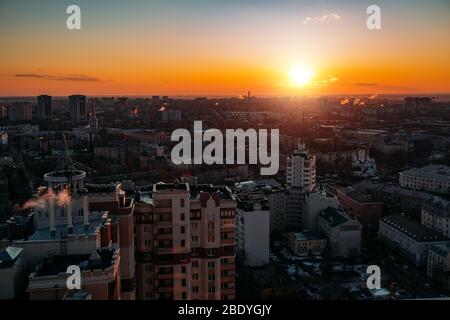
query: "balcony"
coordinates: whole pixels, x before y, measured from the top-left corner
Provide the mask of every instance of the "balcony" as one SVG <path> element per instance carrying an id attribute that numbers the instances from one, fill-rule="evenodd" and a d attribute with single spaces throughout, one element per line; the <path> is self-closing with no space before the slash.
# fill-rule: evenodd
<path id="1" fill-rule="evenodd" d="M 164 234 L 166 233 L 158 233 L 160 234 L 156 234 L 156 239 L 159 240 L 172 240 L 173 238 L 172 233 Z"/>
<path id="2" fill-rule="evenodd" d="M 234 238 L 232 239 L 221 239 L 221 244 L 229 245 L 233 245 L 235 244 L 235 240 Z"/>
<path id="3" fill-rule="evenodd" d="M 173 225 L 173 223 L 171 219 L 167 219 L 169 220 L 159 220 L 155 221 L 155 226 L 158 227 L 172 227 Z"/>
<path id="4" fill-rule="evenodd" d="M 235 281 L 235 276 L 233 275 L 222 275 L 221 277 L 221 281 L 224 282 L 231 281 Z"/>
<path id="5" fill-rule="evenodd" d="M 171 247 L 158 247 L 156 248 L 156 252 L 159 254 L 168 253 L 172 253 L 173 251 L 173 247 L 169 246 Z"/>
<path id="6" fill-rule="evenodd" d="M 222 288 L 221 290 L 221 294 L 224 295 L 234 295 L 235 293 L 235 288 Z"/>
<path id="7" fill-rule="evenodd" d="M 235 268 L 235 264 L 233 263 L 229 263 L 225 264 L 221 264 L 221 268 L 219 268 L 223 271 L 233 270 L 234 272 Z"/>
<path id="8" fill-rule="evenodd" d="M 173 278 L 173 273 L 159 273 L 156 275 L 156 279 L 159 280 L 172 280 Z"/>

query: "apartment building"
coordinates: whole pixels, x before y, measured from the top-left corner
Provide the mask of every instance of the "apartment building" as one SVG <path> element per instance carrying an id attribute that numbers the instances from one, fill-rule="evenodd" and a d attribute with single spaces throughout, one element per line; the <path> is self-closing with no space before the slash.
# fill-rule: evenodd
<path id="1" fill-rule="evenodd" d="M 379 223 L 378 238 L 388 246 L 399 252 L 404 257 L 417 266 L 427 266 L 429 249 L 434 245 L 446 244 L 450 240 L 441 234 L 418 223 L 406 216 L 401 214 L 397 214 L 384 217 L 380 219 Z"/>
<path id="2" fill-rule="evenodd" d="M 450 202 L 446 200 L 439 197 L 433 197 L 423 203 L 422 207 L 421 218 L 421 223 L 428 228 L 432 229 L 436 231 L 449 238 L 450 238 Z"/>
<path id="3" fill-rule="evenodd" d="M 432 165 L 434 164 L 423 167 L 407 170 L 400 172 L 399 177 L 399 182 L 402 187 L 418 190 L 422 190 L 450 194 L 450 167 L 442 165 Z"/>
<path id="4" fill-rule="evenodd" d="M 236 243 L 237 253 L 240 254 L 243 259 L 244 264 L 251 266 L 261 266 L 269 263 L 270 241 L 270 213 L 268 205 L 264 203 L 249 201 L 239 201 L 238 208 L 236 214 Z"/>
<path id="5" fill-rule="evenodd" d="M 171 183 L 155 183 L 151 193 L 141 194 L 136 202 L 134 214 L 136 229 L 136 257 L 137 299 L 212 300 L 235 299 L 235 221 L 236 201 L 229 188 L 207 185 L 189 186 L 189 184 L 177 182 Z"/>

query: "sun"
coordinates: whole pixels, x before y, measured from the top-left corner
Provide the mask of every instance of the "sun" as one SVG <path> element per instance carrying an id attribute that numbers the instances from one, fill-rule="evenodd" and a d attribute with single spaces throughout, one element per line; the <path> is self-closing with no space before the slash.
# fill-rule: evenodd
<path id="1" fill-rule="evenodd" d="M 306 65 L 299 65 L 292 67 L 289 72 L 290 80 L 293 86 L 304 86 L 311 82 L 312 79 L 315 75 L 314 70 L 310 67 Z"/>

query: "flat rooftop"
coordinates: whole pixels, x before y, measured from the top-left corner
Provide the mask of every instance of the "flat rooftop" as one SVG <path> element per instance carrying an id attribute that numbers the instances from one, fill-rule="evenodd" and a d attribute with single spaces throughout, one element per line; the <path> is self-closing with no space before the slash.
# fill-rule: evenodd
<path id="1" fill-rule="evenodd" d="M 316 240 L 325 239 L 325 236 L 319 231 L 312 230 L 310 231 L 305 231 L 297 233 L 294 233 L 295 237 L 295 239 L 299 241 L 310 240 Z"/>
<path id="2" fill-rule="evenodd" d="M 26 241 L 34 241 L 55 240 L 59 240 L 63 236 L 67 236 L 67 225 L 60 225 L 56 227 L 55 237 L 50 235 L 50 229 L 48 228 L 37 229 Z M 72 234 L 81 235 L 94 234 L 101 225 L 103 220 L 101 219 L 89 219 L 89 228 L 85 231 L 83 222 L 75 223 L 74 222 Z"/>
<path id="3" fill-rule="evenodd" d="M 88 270 L 102 269 L 103 270 L 107 268 L 112 266 L 114 262 L 113 258 L 115 250 L 114 249 L 110 250 L 107 249 L 97 252 L 98 256 L 97 259 L 90 259 L 92 255 L 90 254 L 73 255 L 61 256 L 54 256 L 43 264 L 36 273 L 34 277 L 48 276 L 53 275 L 57 275 L 60 273 L 66 273 L 68 266 L 72 265 L 76 265 L 80 267 L 81 272 Z"/>
<path id="4" fill-rule="evenodd" d="M 443 181 L 450 182 L 450 167 L 442 165 L 432 165 L 434 164 L 423 167 L 411 169 L 400 172 L 400 175 L 417 176 L 415 177 L 430 178 L 435 179 Z"/>
<path id="5" fill-rule="evenodd" d="M 433 230 L 429 229 L 417 222 L 406 216 L 399 214 L 391 215 L 382 218 L 379 220 L 393 227 L 402 233 L 418 242 L 444 241 L 449 240 L 448 238 L 437 232 Z"/>
<path id="6" fill-rule="evenodd" d="M 330 207 L 325 208 L 327 209 L 322 210 L 319 214 L 319 216 L 326 220 L 333 227 L 337 226 L 346 222 L 349 220 L 340 210 Z"/>

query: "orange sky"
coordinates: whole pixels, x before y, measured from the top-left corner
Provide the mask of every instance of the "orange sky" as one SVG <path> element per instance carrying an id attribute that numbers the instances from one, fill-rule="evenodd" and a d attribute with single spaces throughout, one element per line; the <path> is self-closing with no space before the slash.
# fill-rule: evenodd
<path id="1" fill-rule="evenodd" d="M 392 8 L 383 15 L 382 31 L 369 31 L 365 26 L 365 7 L 313 7 L 293 15 L 287 5 L 274 8 L 256 7 L 235 9 L 226 7 L 221 11 L 191 12 L 187 13 L 160 5 L 164 13 L 150 18 L 141 13 L 143 8 L 137 6 L 124 17 L 116 11 L 102 11 L 95 7 L 81 4 L 84 19 L 81 31 L 70 31 L 65 28 L 64 8 L 58 19 L 33 8 L 15 7 L 14 2 L 6 1 L 0 9 L 0 38 L 3 44 L 0 53 L 0 96 L 49 94 L 54 95 L 67 95 L 77 93 L 89 95 L 240 95 L 250 90 L 254 95 L 291 95 L 373 93 L 450 93 L 450 33 L 448 12 L 440 13 L 439 7 L 424 8 L 418 20 L 403 8 Z M 289 72 L 300 63 L 314 70 L 314 77 L 304 86 L 294 86 Z M 320 17 L 334 11 L 340 18 L 305 24 L 306 17 Z M 410 9 L 416 14 L 419 8 Z M 59 8 L 49 7 L 59 13 Z"/>

